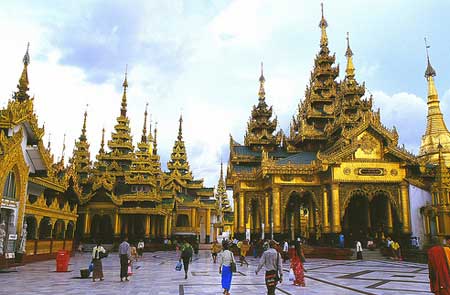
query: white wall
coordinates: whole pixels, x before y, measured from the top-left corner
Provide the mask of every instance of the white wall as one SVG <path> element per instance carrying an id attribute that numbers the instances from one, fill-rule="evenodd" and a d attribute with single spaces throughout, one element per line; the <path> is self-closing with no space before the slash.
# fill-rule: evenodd
<path id="1" fill-rule="evenodd" d="M 431 204 L 431 193 L 415 186 L 410 184 L 409 187 L 410 204 L 411 224 L 412 236 L 420 237 L 420 247 L 422 247 L 425 240 L 424 220 L 420 212 L 420 208 L 427 205 L 427 204 Z"/>

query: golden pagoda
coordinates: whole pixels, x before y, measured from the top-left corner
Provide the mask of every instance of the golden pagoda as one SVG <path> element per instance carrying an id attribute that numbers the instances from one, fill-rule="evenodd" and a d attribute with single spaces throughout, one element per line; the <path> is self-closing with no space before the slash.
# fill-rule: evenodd
<path id="1" fill-rule="evenodd" d="M 0 197 L 0 238 L 3 242 L 0 248 L 0 268 L 20 261 L 30 261 L 54 257 L 57 251 L 64 249 L 71 251 L 77 217 L 78 198 L 80 193 L 74 171 L 65 167 L 63 156 L 58 163 L 54 163 L 50 148 L 45 148 L 43 143 L 44 127 L 39 127 L 37 117 L 34 111 L 34 97 L 30 97 L 28 93 L 29 88 L 28 69 L 30 62 L 28 47 L 23 60 L 24 67 L 17 86 L 17 90 L 9 101 L 6 108 L 0 110 L 0 181 L 3 187 Z"/>
<path id="2" fill-rule="evenodd" d="M 304 99 L 300 102 L 297 114 L 293 118 L 288 136 L 277 130 L 276 119 L 271 120 L 272 109 L 265 106 L 264 77 L 260 78 L 259 105 L 253 108 L 243 145 L 230 137 L 230 153 L 226 181 L 227 187 L 233 190 L 234 208 L 234 233 L 241 238 L 250 234 L 252 238 L 262 236 L 262 232 L 278 239 L 304 237 L 312 243 L 331 243 L 339 233 L 345 233 L 350 243 L 355 238 L 371 235 L 380 239 L 387 233 L 407 237 L 411 232 L 409 205 L 409 174 L 418 164 L 415 156 L 398 146 L 398 135 L 395 127 L 390 129 L 381 124 L 379 111 L 372 111 L 372 97 L 364 98 L 365 86 L 358 83 L 355 78 L 355 68 L 349 38 L 347 34 L 346 73 L 344 81 L 335 81 L 339 74 L 339 67 L 334 65 L 336 56 L 330 54 L 326 29 L 328 24 L 323 12 L 319 24 L 321 32 L 319 51 L 314 60 L 314 65 Z"/>
<path id="3" fill-rule="evenodd" d="M 119 117 L 107 145 L 110 151 L 105 150 L 105 132 L 103 128 L 100 149 L 93 164 L 89 166 L 87 180 L 80 183 L 82 187 L 81 203 L 78 211 L 80 215 L 77 228 L 78 238 L 88 243 L 98 240 L 108 243 L 117 242 L 121 236 L 129 236 L 130 240 L 135 241 L 139 239 L 156 240 L 182 236 L 199 239 L 200 242 L 209 242 L 215 234 L 211 220 L 215 215 L 218 205 L 214 198 L 213 188 L 205 188 L 202 180 L 195 180 L 190 170 L 182 132 L 182 117 L 180 117 L 178 135 L 173 148 L 170 160 L 167 165 L 169 172 L 164 172 L 161 168 L 160 158 L 157 152 L 157 127 L 151 132 L 151 121 L 147 133 L 148 103 L 145 108 L 142 134 L 136 148 L 134 147 L 127 115 L 127 96 L 128 80 L 126 72 L 123 84 L 123 92 Z M 80 160 L 82 153 L 86 158 L 88 146 L 87 142 L 82 146 L 77 143 L 72 162 L 74 169 L 81 180 L 85 174 L 85 166 L 77 163 L 88 163 Z M 85 122 L 80 140 L 85 139 Z"/>
<path id="4" fill-rule="evenodd" d="M 223 163 L 221 162 L 220 176 L 219 178 L 218 185 L 216 191 L 216 200 L 219 204 L 218 213 L 218 221 L 215 225 L 224 237 L 223 232 L 227 232 L 230 239 L 233 235 L 233 218 L 234 218 L 232 209 L 227 195 L 225 182 L 223 172 Z"/>

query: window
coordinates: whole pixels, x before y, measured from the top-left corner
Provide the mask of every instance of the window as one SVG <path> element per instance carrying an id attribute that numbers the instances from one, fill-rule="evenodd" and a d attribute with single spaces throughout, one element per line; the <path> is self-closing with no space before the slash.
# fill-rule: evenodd
<path id="1" fill-rule="evenodd" d="M 5 198 L 14 200 L 15 198 L 16 193 L 15 180 L 15 175 L 13 171 L 9 172 L 6 179 L 4 188 L 3 193 L 3 195 Z"/>

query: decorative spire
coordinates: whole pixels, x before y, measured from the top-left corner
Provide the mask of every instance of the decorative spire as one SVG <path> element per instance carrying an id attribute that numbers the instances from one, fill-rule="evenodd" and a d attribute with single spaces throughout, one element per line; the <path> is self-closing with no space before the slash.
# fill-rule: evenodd
<path id="1" fill-rule="evenodd" d="M 105 129 L 106 128 L 102 128 L 102 134 L 100 148 L 99 153 L 101 154 L 105 153 L 104 146 Z"/>
<path id="2" fill-rule="evenodd" d="M 126 117 L 127 107 L 127 102 L 126 93 L 128 85 L 127 78 L 127 69 L 128 65 L 126 65 L 126 68 L 124 81 L 122 87 L 123 85 L 123 93 L 121 107 L 121 116 Z"/>
<path id="3" fill-rule="evenodd" d="M 259 95 L 259 99 L 260 101 L 264 101 L 265 99 L 265 91 L 264 86 L 265 80 L 263 72 L 263 62 L 261 62 L 261 74 L 259 79 L 260 83 Z"/>
<path id="4" fill-rule="evenodd" d="M 143 143 L 147 143 L 147 117 L 148 111 L 147 113 L 148 103 L 146 103 L 146 105 L 144 115 L 144 121 L 142 134 L 141 138 L 141 142 Z"/>
<path id="5" fill-rule="evenodd" d="M 66 138 L 66 134 L 64 132 L 63 142 L 62 149 L 62 153 L 60 162 L 63 164 L 64 164 L 65 149 L 66 147 L 65 142 Z"/>
<path id="6" fill-rule="evenodd" d="M 434 69 L 431 65 L 429 56 L 429 52 L 428 50 L 430 47 L 427 43 L 426 37 L 424 37 L 425 46 L 426 46 L 427 63 L 427 67 L 425 73 L 425 78 L 429 79 L 429 77 L 433 77 L 436 76 L 436 73 Z"/>
<path id="7" fill-rule="evenodd" d="M 14 98 L 20 102 L 24 101 L 29 99 L 29 95 L 27 94 L 29 82 L 28 77 L 27 68 L 30 62 L 29 50 L 29 46 L 30 44 L 28 42 L 26 52 L 23 58 L 23 62 L 24 66 L 21 76 L 19 80 L 19 84 L 17 85 L 18 89 L 18 91 L 14 94 Z"/>
<path id="8" fill-rule="evenodd" d="M 319 26 L 321 29 L 321 33 L 320 46 L 323 47 L 327 47 L 328 45 L 328 39 L 326 31 L 326 27 L 328 26 L 326 19 L 324 17 L 323 7 L 323 3 L 321 3 L 321 13 L 322 15 L 321 20 L 319 24 Z"/>
<path id="9" fill-rule="evenodd" d="M 221 160 L 221 166 L 220 175 L 220 179 L 223 180 L 223 163 Z"/>
<path id="10" fill-rule="evenodd" d="M 180 114 L 179 122 L 179 126 L 178 137 L 177 136 L 178 140 L 180 140 L 181 142 L 182 138 L 182 124 L 183 120 L 182 118 L 182 114 Z"/>
<path id="11" fill-rule="evenodd" d="M 47 150 L 50 151 L 51 147 L 51 133 L 49 133 L 48 141 Z"/>
<path id="12" fill-rule="evenodd" d="M 158 123 L 157 120 L 155 123 L 154 134 L 153 149 L 153 153 L 156 154 L 157 154 L 157 129 Z"/>
<path id="13" fill-rule="evenodd" d="M 153 142 L 152 127 L 152 117 L 150 113 L 149 115 L 149 130 L 147 140 L 149 143 Z"/>
<path id="14" fill-rule="evenodd" d="M 353 54 L 353 53 L 350 47 L 349 38 L 349 32 L 347 32 L 347 49 L 345 55 L 347 58 L 346 77 L 346 78 L 351 79 L 353 79 L 355 75 L 355 69 L 352 58 Z"/>
<path id="15" fill-rule="evenodd" d="M 87 113 L 87 109 L 88 105 L 86 105 L 86 109 L 84 113 L 84 117 L 82 131 L 81 135 L 79 139 L 81 140 L 79 141 L 86 141 L 87 137 L 86 136 L 86 129 Z"/>

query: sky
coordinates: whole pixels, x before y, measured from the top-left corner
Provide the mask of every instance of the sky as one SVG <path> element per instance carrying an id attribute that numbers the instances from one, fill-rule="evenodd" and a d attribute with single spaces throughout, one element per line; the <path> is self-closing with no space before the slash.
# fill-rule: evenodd
<path id="1" fill-rule="evenodd" d="M 158 151 L 165 169 L 178 131 L 178 117 L 183 114 L 183 131 L 190 164 L 195 178 L 203 178 L 208 186 L 217 185 L 221 160 L 227 162 L 229 154 L 229 136 L 242 143 L 252 106 L 258 102 L 260 63 L 264 61 L 264 73 L 266 80 L 266 102 L 271 105 L 282 129 L 288 133 L 289 123 L 304 95 L 315 56 L 319 49 L 320 1 L 302 0 L 223 0 L 207 1 L 173 0 L 79 1 L 1 1 L 0 6 L 0 34 L 2 41 L 0 60 L 0 107 L 4 107 L 16 87 L 23 66 L 22 59 L 29 41 L 31 61 L 29 66 L 30 94 L 35 96 L 35 108 L 40 124 L 45 124 L 45 143 L 50 138 L 55 160 L 62 154 L 63 134 L 67 134 L 65 158 L 71 156 L 74 142 L 80 134 L 84 112 L 88 104 L 87 134 L 92 159 L 99 150 L 102 128 L 106 128 L 106 140 L 110 139 L 119 112 L 125 68 L 128 64 L 128 114 L 135 144 L 140 139 L 145 105 L 148 101 L 153 126 L 158 121 Z M 400 136 L 399 142 L 416 155 L 426 126 L 426 82 L 424 75 L 426 60 L 424 37 L 428 39 L 431 61 L 437 73 L 436 82 L 446 123 L 450 121 L 450 41 L 448 37 L 450 1 L 397 1 L 325 0 L 324 7 L 330 51 L 336 53 L 336 61 L 341 67 L 340 79 L 344 78 L 346 35 L 349 31 L 358 82 L 366 82 L 367 94 L 373 93 L 374 109 L 381 108 L 382 123 L 388 127 L 396 126 Z"/>

